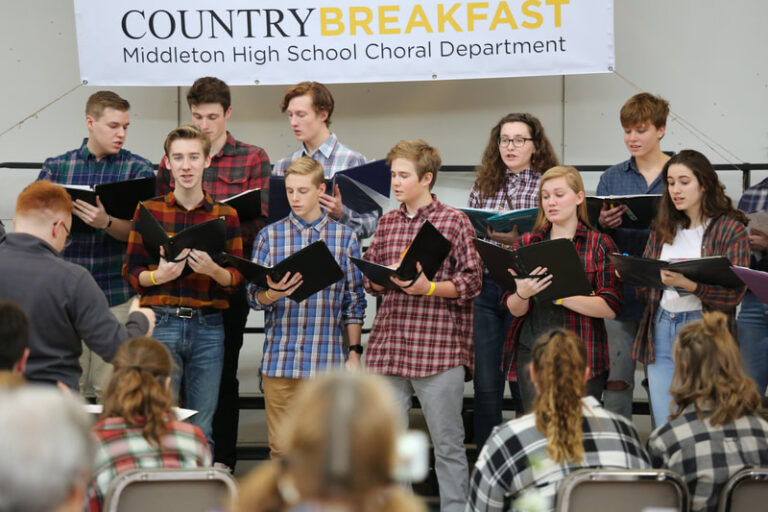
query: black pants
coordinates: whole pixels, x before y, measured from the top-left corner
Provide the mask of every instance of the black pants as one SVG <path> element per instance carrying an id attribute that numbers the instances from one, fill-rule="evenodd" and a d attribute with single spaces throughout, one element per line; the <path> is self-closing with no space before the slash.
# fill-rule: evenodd
<path id="1" fill-rule="evenodd" d="M 218 404 L 213 420 L 214 461 L 222 463 L 234 469 L 237 459 L 236 447 L 238 435 L 239 411 L 239 383 L 237 379 L 239 356 L 243 343 L 243 333 L 250 309 L 247 303 L 244 286 L 229 297 L 230 307 L 223 311 L 223 319 L 225 334 L 225 349 Z"/>

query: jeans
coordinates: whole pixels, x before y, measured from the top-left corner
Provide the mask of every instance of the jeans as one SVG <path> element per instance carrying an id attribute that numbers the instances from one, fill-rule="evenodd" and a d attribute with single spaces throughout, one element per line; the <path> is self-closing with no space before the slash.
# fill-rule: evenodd
<path id="1" fill-rule="evenodd" d="M 608 377 L 608 382 L 615 381 L 626 383 L 627 387 L 621 390 L 605 390 L 603 395 L 605 408 L 610 411 L 632 420 L 632 409 L 635 368 L 636 364 L 632 357 L 632 351 L 634 339 L 639 327 L 639 322 L 635 320 L 606 319 L 605 324 L 608 337 L 608 343 L 610 362 L 610 371 Z"/>
<path id="2" fill-rule="evenodd" d="M 742 302 L 740 312 L 737 318 L 739 338 L 739 344 L 742 355 L 743 365 L 746 372 L 755 382 L 761 396 L 765 396 L 766 388 L 768 384 L 768 305 L 762 303 L 751 291 L 747 291 Z"/>
<path id="3" fill-rule="evenodd" d="M 502 423 L 502 411 L 505 376 L 501 368 L 504 346 L 512 319 L 511 315 L 501 301 L 504 291 L 490 277 L 484 276 L 481 293 L 474 299 L 474 343 L 475 357 L 474 390 L 474 419 L 475 439 L 478 450 L 482 448 L 494 427 Z"/>
<path id="4" fill-rule="evenodd" d="M 221 313 L 202 315 L 196 314 L 190 318 L 181 318 L 168 314 L 168 308 L 160 307 L 153 307 L 157 316 L 157 322 L 152 336 L 163 344 L 169 349 L 175 364 L 171 378 L 171 388 L 175 397 L 181 397 L 180 403 L 185 407 L 199 411 L 188 420 L 201 429 L 213 452 L 214 446 L 212 435 L 212 420 L 217 404 L 224 354 L 224 335 L 223 322 Z M 183 378 L 183 394 L 179 393 Z"/>
<path id="5" fill-rule="evenodd" d="M 213 461 L 225 464 L 233 470 L 236 465 L 237 457 L 236 448 L 238 435 L 239 413 L 239 382 L 237 378 L 240 351 L 243 344 L 243 333 L 250 310 L 243 287 L 232 294 L 229 298 L 230 307 L 222 311 L 225 335 L 223 367 L 217 407 L 213 420 L 213 437 L 216 448 Z"/>
<path id="6" fill-rule="evenodd" d="M 647 372 L 649 388 L 649 393 L 653 424 L 655 428 L 668 422 L 672 400 L 670 389 L 674 372 L 674 364 L 672 358 L 672 349 L 678 333 L 681 328 L 687 324 L 702 319 L 702 310 L 672 313 L 659 307 L 655 317 L 653 329 L 655 356 L 655 362 L 647 365 Z"/>

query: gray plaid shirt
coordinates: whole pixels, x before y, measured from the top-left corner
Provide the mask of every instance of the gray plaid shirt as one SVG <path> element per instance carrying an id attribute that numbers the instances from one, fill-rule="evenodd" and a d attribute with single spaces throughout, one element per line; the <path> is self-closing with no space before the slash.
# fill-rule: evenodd
<path id="1" fill-rule="evenodd" d="M 469 499 L 466 511 L 499 511 L 509 509 L 511 503 L 527 494 L 538 494 L 546 509 L 553 510 L 557 491 L 560 483 L 565 477 L 576 470 L 589 468 L 628 469 L 646 469 L 650 467 L 649 458 L 632 424 L 623 417 L 612 413 L 603 408 L 595 398 L 589 396 L 582 399 L 584 457 L 577 463 L 567 462 L 557 464 L 546 456 L 547 439 L 535 426 L 535 414 L 529 414 L 496 427 L 481 452 L 471 477 Z"/>
<path id="2" fill-rule="evenodd" d="M 712 426 L 707 419 L 699 420 L 692 404 L 677 418 L 653 431 L 648 441 L 648 447 L 653 466 L 657 468 L 666 468 L 682 476 L 690 491 L 692 502 L 691 511 L 715 511 L 721 489 L 730 477 L 743 468 L 768 466 L 768 422 L 756 415 L 748 415 L 721 426 Z"/>

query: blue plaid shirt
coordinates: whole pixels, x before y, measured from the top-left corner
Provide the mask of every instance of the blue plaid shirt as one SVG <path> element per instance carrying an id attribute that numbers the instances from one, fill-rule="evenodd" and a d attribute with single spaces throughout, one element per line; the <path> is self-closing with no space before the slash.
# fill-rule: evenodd
<path id="1" fill-rule="evenodd" d="M 664 190 L 661 174 L 648 186 L 644 176 L 639 172 L 634 156 L 605 170 L 600 178 L 596 193 L 598 196 L 644 194 L 662 194 Z M 636 256 L 642 256 L 650 233 L 649 230 L 632 229 L 620 227 L 616 229 L 603 230 L 615 241 L 621 252 Z M 624 285 L 622 312 L 619 318 L 629 320 L 638 320 L 642 317 L 643 307 L 637 299 L 634 287 Z M 595 229 L 602 230 L 600 226 L 596 224 Z"/>
<path id="2" fill-rule="evenodd" d="M 254 309 L 265 311 L 265 340 L 261 370 L 262 374 L 271 377 L 296 378 L 308 378 L 323 370 L 339 367 L 346 361 L 347 354 L 342 344 L 342 327 L 348 324 L 362 324 L 366 305 L 362 275 L 350 258 L 360 258 L 360 251 L 355 233 L 347 227 L 332 220 L 325 213 L 310 225 L 291 212 L 289 216 L 268 226 L 258 233 L 254 245 L 253 261 L 263 265 L 272 266 L 301 249 L 318 240 L 324 240 L 346 277 L 297 304 L 286 297 L 268 306 L 261 304 L 256 295 L 263 289 L 252 283 L 248 285 L 248 301 Z"/>
<path id="3" fill-rule="evenodd" d="M 116 154 L 105 156 L 99 160 L 87 149 L 87 137 L 79 148 L 46 160 L 37 179 L 44 179 L 64 185 L 94 185 L 155 176 L 151 162 L 139 156 L 122 149 Z M 123 259 L 127 247 L 126 243 L 115 239 L 101 229 L 92 234 L 75 232 L 72 236 L 72 244 L 64 251 L 63 256 L 66 260 L 85 267 L 91 274 L 107 297 L 110 307 L 126 302 L 134 293 L 122 276 Z"/>
<path id="4" fill-rule="evenodd" d="M 330 137 L 316 150 L 312 154 L 308 154 L 304 145 L 298 150 L 290 155 L 279 160 L 274 166 L 272 175 L 282 175 L 293 160 L 303 156 L 308 156 L 319 162 L 323 166 L 326 179 L 330 178 L 337 172 L 365 164 L 366 160 L 364 156 L 341 144 L 335 134 L 331 133 Z M 360 240 L 372 236 L 375 231 L 381 212 L 359 213 L 349 209 L 345 206 L 341 218 L 337 221 L 352 228 Z M 330 195 L 334 191 L 328 191 Z"/>

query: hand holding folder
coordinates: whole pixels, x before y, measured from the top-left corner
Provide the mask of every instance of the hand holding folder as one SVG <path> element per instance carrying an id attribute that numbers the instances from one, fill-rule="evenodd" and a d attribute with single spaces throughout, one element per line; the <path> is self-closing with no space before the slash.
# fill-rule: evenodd
<path id="1" fill-rule="evenodd" d="M 422 271 L 428 280 L 432 280 L 450 252 L 452 245 L 429 221 L 425 221 L 416 236 L 403 254 L 397 268 L 393 268 L 356 258 L 352 258 L 353 262 L 370 281 L 387 289 L 394 290 L 402 289 L 390 279 L 393 277 L 402 281 L 414 281 Z M 421 271 L 417 270 L 420 264 Z"/>
<path id="2" fill-rule="evenodd" d="M 118 219 L 131 219 L 139 202 L 154 197 L 156 193 L 156 178 L 150 177 L 95 185 L 95 187 L 71 185 L 63 185 L 73 201 L 81 200 L 93 206 L 97 206 L 97 197 L 98 197 L 106 213 Z M 72 231 L 80 233 L 92 233 L 96 230 L 85 223 L 78 216 L 73 215 Z"/>
<path id="3" fill-rule="evenodd" d="M 505 289 L 513 292 L 517 290 L 517 279 L 537 277 L 540 281 L 537 285 L 538 291 L 534 298 L 538 300 L 554 300 L 577 295 L 589 295 L 593 292 L 582 263 L 572 242 L 566 239 L 557 239 L 540 242 L 512 251 L 479 239 L 472 240 L 483 262 L 496 283 Z M 517 276 L 510 274 L 507 269 L 513 269 Z M 548 286 L 546 280 L 551 273 Z"/>
<path id="4" fill-rule="evenodd" d="M 679 273 L 694 282 L 709 285 L 721 286 L 727 288 L 739 288 L 744 284 L 732 270 L 728 258 L 721 256 L 714 256 L 671 262 L 614 253 L 608 256 L 623 281 L 628 284 L 636 286 L 661 289 L 666 288 L 661 278 L 661 269 Z"/>
<path id="5" fill-rule="evenodd" d="M 344 273 L 323 240 L 319 240 L 307 246 L 272 266 L 261 265 L 230 254 L 224 254 L 224 260 L 241 272 L 247 281 L 252 282 L 265 289 L 271 289 L 281 292 L 291 292 L 288 296 L 294 301 L 298 303 L 323 289 L 344 278 Z"/>
<path id="6" fill-rule="evenodd" d="M 658 209 L 658 205 L 661 195 L 653 194 L 637 194 L 633 195 L 587 196 L 587 203 L 588 217 L 593 225 L 598 226 L 598 220 L 600 216 L 600 211 L 606 207 L 610 209 L 616 208 L 620 206 L 623 208 L 619 227 L 635 229 L 649 229 L 651 223 L 655 217 Z"/>

